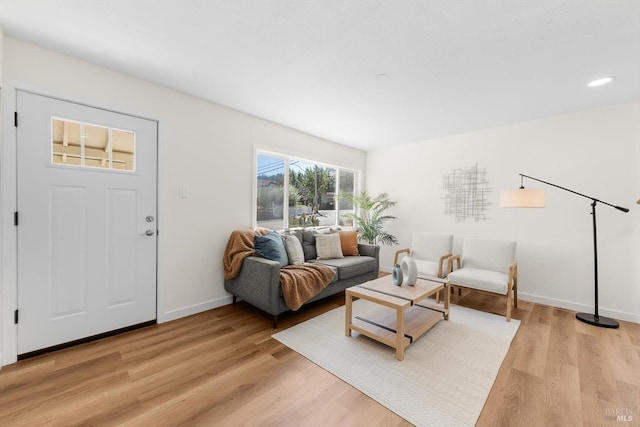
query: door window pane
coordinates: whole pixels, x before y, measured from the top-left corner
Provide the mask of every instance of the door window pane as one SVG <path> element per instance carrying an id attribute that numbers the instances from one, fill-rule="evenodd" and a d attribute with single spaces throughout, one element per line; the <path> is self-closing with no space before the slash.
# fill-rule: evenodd
<path id="1" fill-rule="evenodd" d="M 55 164 L 81 165 L 81 134 L 80 123 L 63 120 L 53 119 L 52 124 L 52 152 L 53 156 L 52 161 Z"/>
<path id="2" fill-rule="evenodd" d="M 109 142 L 109 128 L 86 124 L 83 126 L 84 146 L 84 150 L 85 166 L 90 167 L 110 168 L 110 163 L 109 154 L 110 149 Z"/>
<path id="3" fill-rule="evenodd" d="M 134 160 L 135 160 L 134 154 L 135 150 L 135 134 L 132 132 L 120 130 L 112 130 L 112 156 L 113 168 L 116 169 L 131 171 L 135 170 Z"/>

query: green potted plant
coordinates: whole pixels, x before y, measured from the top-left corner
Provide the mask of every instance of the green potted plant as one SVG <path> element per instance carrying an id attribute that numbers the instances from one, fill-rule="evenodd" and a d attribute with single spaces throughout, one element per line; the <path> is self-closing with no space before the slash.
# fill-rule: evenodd
<path id="1" fill-rule="evenodd" d="M 383 229 L 384 223 L 388 220 L 396 218 L 393 216 L 384 214 L 388 209 L 394 206 L 397 202 L 388 200 L 388 195 L 384 192 L 373 198 L 367 191 L 362 191 L 359 195 L 351 194 L 344 196 L 353 204 L 354 212 L 345 214 L 345 217 L 353 219 L 358 231 L 359 239 L 370 244 L 378 244 L 391 245 L 398 244 L 398 239 L 394 236 Z"/>

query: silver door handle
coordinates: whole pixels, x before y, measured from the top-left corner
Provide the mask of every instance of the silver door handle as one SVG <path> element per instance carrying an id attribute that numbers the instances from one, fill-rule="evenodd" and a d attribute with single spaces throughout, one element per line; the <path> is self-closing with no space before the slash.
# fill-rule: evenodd
<path id="1" fill-rule="evenodd" d="M 153 236 L 155 233 L 155 231 L 151 229 L 146 230 L 145 232 L 140 234 L 140 235 Z"/>

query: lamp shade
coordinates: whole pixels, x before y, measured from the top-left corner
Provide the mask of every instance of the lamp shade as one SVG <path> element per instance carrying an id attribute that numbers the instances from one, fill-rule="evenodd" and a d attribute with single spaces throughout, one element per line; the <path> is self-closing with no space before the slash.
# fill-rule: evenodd
<path id="1" fill-rule="evenodd" d="M 545 207 L 545 194 L 543 189 L 531 189 L 519 188 L 521 189 L 509 190 L 503 190 L 500 194 L 500 206 L 511 208 L 515 207 L 540 208 Z"/>

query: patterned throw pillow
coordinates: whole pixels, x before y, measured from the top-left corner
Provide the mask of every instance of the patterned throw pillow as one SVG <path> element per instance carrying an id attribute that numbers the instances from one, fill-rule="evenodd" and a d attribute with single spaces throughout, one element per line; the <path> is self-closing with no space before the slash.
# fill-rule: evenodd
<path id="1" fill-rule="evenodd" d="M 304 253 L 301 241 L 296 236 L 284 234 L 283 236 L 285 245 L 286 252 L 289 260 L 289 263 L 293 265 L 302 265 L 305 261 L 304 257 Z"/>
<path id="2" fill-rule="evenodd" d="M 289 263 L 286 251 L 281 237 L 279 233 L 274 231 L 264 236 L 256 235 L 254 237 L 254 247 L 256 254 L 260 257 L 279 262 L 281 266 L 285 266 Z"/>
<path id="3" fill-rule="evenodd" d="M 316 235 L 316 242 L 317 258 L 318 260 L 329 259 L 344 258 L 341 248 L 340 238 L 339 234 L 335 233 L 336 234 L 328 234 Z"/>
<path id="4" fill-rule="evenodd" d="M 344 256 L 359 256 L 358 245 L 358 236 L 357 231 L 353 231 L 340 231 L 339 233 L 341 245 L 341 251 Z"/>

